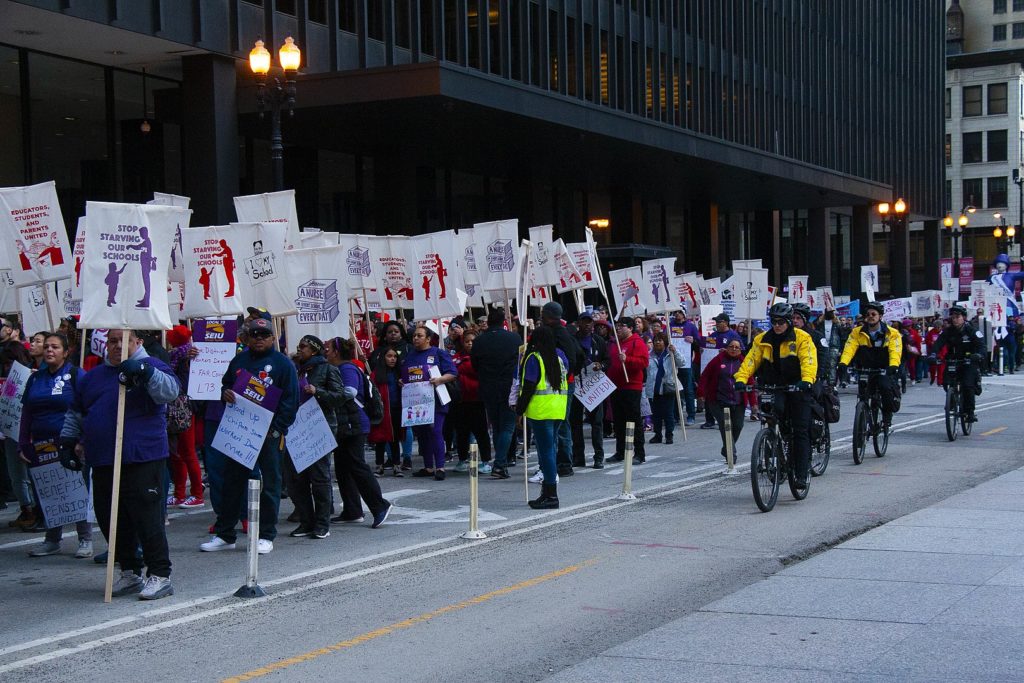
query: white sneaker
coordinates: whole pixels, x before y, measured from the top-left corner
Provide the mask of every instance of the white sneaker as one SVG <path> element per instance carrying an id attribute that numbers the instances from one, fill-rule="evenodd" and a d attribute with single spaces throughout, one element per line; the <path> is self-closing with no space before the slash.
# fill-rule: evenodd
<path id="1" fill-rule="evenodd" d="M 175 594 L 169 578 L 150 575 L 147 579 L 138 597 L 143 600 L 155 600 Z"/>
<path id="2" fill-rule="evenodd" d="M 751 410 L 750 408 L 746 408 L 744 412 L 744 416 L 748 419 L 751 415 Z"/>
<path id="3" fill-rule="evenodd" d="M 492 464 L 489 462 L 485 462 L 478 465 L 478 474 L 483 475 L 487 475 L 491 474 L 492 470 Z"/>
<path id="4" fill-rule="evenodd" d="M 268 554 L 274 549 L 274 545 L 272 541 L 265 539 L 258 539 L 258 554 L 263 555 Z"/>
<path id="5" fill-rule="evenodd" d="M 542 470 L 538 470 L 527 480 L 531 483 L 543 483 L 544 477 Z"/>
<path id="6" fill-rule="evenodd" d="M 211 540 L 200 545 L 200 551 L 213 552 L 224 550 L 231 550 L 236 548 L 235 543 L 229 543 L 220 537 L 215 535 Z"/>
<path id="7" fill-rule="evenodd" d="M 74 557 L 80 559 L 85 559 L 93 556 L 93 546 L 91 541 L 80 541 Z"/>
<path id="8" fill-rule="evenodd" d="M 112 596 L 117 597 L 140 592 L 143 587 L 143 580 L 141 576 L 136 574 L 130 570 L 123 570 L 120 577 L 115 583 L 112 588 Z"/>

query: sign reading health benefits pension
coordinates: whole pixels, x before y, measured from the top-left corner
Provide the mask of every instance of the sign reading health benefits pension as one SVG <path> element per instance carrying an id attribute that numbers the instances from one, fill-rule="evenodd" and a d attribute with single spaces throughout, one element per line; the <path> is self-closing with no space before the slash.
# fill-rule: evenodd
<path id="1" fill-rule="evenodd" d="M 171 325 L 168 303 L 168 269 L 167 265 L 177 225 L 186 209 L 178 207 L 98 202 L 88 202 L 86 211 L 87 223 L 85 252 L 90 255 L 85 264 L 83 278 L 84 285 L 81 326 L 87 328 L 152 329 L 169 329 Z"/>
<path id="2" fill-rule="evenodd" d="M 3 241 L 4 251 L 8 256 L 14 282 L 18 286 L 61 279 L 71 276 L 71 251 L 54 183 L 50 181 L 40 184 L 22 187 L 0 188 L 0 237 Z"/>

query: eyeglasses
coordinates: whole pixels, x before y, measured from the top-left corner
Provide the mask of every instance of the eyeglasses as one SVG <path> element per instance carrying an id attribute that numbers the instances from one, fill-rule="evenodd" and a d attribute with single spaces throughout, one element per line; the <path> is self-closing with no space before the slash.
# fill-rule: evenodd
<path id="1" fill-rule="evenodd" d="M 772 319 L 771 324 L 774 326 L 780 325 L 784 325 L 788 323 L 787 319 L 781 318 L 775 318 L 777 319 Z"/>
<path id="2" fill-rule="evenodd" d="M 256 339 L 266 339 L 272 336 L 272 332 L 262 331 L 256 331 L 250 333 L 250 337 Z"/>
<path id="3" fill-rule="evenodd" d="M 740 346 L 732 345 L 725 348 L 729 351 L 740 351 L 742 350 Z"/>

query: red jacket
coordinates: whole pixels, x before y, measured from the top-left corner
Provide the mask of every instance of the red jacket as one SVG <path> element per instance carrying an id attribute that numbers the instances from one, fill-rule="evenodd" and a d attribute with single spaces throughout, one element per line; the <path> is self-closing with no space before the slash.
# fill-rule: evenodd
<path id="1" fill-rule="evenodd" d="M 457 380 L 461 388 L 461 402 L 479 402 L 479 378 L 476 369 L 474 368 L 469 353 L 456 353 L 453 361 L 458 370 L 458 376 Z"/>
<path id="2" fill-rule="evenodd" d="M 642 390 L 644 385 L 644 373 L 649 363 L 649 350 L 645 341 L 634 332 L 628 339 L 621 343 L 621 350 L 626 356 L 624 363 L 619 359 L 620 343 L 616 337 L 609 345 L 608 350 L 610 359 L 607 374 L 617 388 L 629 390 Z M 628 382 L 625 376 L 628 372 Z M 622 368 L 625 364 L 625 372 Z"/>
<path id="3" fill-rule="evenodd" d="M 381 383 L 376 381 L 376 371 L 371 374 L 371 379 L 374 383 L 381 396 L 383 404 L 383 419 L 376 425 L 372 425 L 367 438 L 367 443 L 390 443 L 396 440 L 392 427 L 392 421 L 389 397 L 389 389 L 387 381 Z"/>

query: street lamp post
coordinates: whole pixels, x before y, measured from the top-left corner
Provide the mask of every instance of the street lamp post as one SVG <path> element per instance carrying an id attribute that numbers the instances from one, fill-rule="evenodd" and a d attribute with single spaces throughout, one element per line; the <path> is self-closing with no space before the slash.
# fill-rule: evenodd
<path id="1" fill-rule="evenodd" d="M 993 216 L 1000 220 L 1000 225 L 993 229 L 993 235 L 996 240 L 997 251 L 1001 251 L 1004 245 L 1008 254 L 1015 241 L 1015 226 L 1011 225 L 1008 226 L 1005 216 L 996 212 Z M 1005 234 L 1005 241 L 1003 238 Z"/>
<path id="2" fill-rule="evenodd" d="M 893 295 L 896 296 L 896 265 L 894 257 L 895 252 L 894 245 L 897 235 L 897 228 L 905 231 L 909 214 L 907 203 L 900 197 L 894 203 L 882 202 L 878 204 L 877 209 L 881 217 L 881 223 L 889 234 L 888 251 L 890 289 Z M 905 232 L 901 232 L 899 236 L 905 236 Z"/>
<path id="3" fill-rule="evenodd" d="M 283 106 L 287 106 L 288 112 L 292 117 L 296 93 L 296 75 L 301 62 L 301 51 L 294 42 L 293 38 L 289 36 L 279 50 L 279 62 L 284 74 L 284 84 L 275 76 L 272 83 L 268 83 L 267 76 L 271 68 L 271 57 L 262 40 L 257 40 L 249 55 L 250 68 L 257 78 L 257 104 L 261 119 L 265 108 L 269 107 L 271 114 L 271 155 L 273 182 L 273 191 L 284 190 L 283 155 L 283 148 L 280 113 Z"/>
<path id="4" fill-rule="evenodd" d="M 948 215 L 944 218 L 943 223 L 946 228 L 950 229 L 953 241 L 953 277 L 958 278 L 958 290 L 959 288 L 960 266 L 960 244 L 962 235 L 969 222 L 968 215 L 974 213 L 976 209 L 971 204 L 963 208 L 958 218 L 954 220 L 952 216 Z"/>

